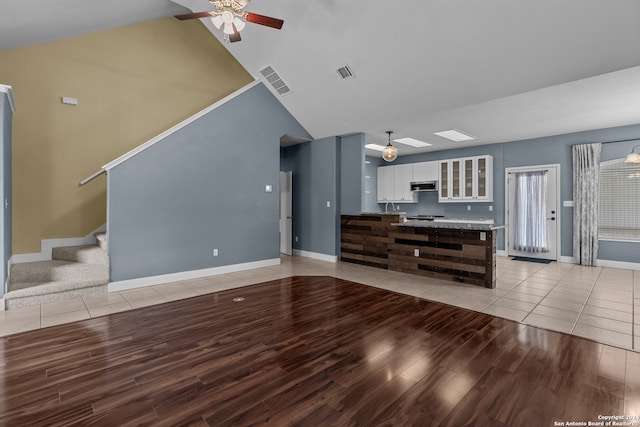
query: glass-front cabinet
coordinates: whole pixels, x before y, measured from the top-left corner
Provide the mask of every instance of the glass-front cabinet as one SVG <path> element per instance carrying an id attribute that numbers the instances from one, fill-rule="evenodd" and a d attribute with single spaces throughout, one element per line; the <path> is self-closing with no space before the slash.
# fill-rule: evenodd
<path id="1" fill-rule="evenodd" d="M 462 195 L 462 159 L 450 159 L 446 160 L 440 161 L 440 166 L 439 201 L 457 201 L 461 199 Z"/>
<path id="2" fill-rule="evenodd" d="M 441 199 L 449 199 L 449 177 L 450 173 L 449 172 L 450 166 L 449 162 L 445 161 L 440 163 L 440 174 L 439 197 Z"/>
<path id="3" fill-rule="evenodd" d="M 487 164 L 488 162 L 486 157 L 478 157 L 476 160 L 477 165 L 475 170 L 471 170 L 476 178 L 476 182 L 475 186 L 476 190 L 476 194 L 474 196 L 478 199 L 488 199 L 488 190 L 487 179 L 488 175 L 487 170 Z"/>
<path id="4" fill-rule="evenodd" d="M 440 160 L 440 185 L 439 202 L 489 202 L 493 201 L 492 180 L 492 156 L 488 155 L 457 159 Z"/>

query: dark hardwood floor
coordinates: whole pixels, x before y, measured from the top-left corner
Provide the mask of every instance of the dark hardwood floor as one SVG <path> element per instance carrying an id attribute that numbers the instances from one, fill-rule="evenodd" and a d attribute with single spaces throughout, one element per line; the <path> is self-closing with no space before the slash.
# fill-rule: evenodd
<path id="1" fill-rule="evenodd" d="M 294 277 L 246 287 L 0 338 L 0 425 L 14 426 L 95 425 L 159 425 L 242 426 L 246 425 L 363 426 L 553 426 L 555 421 L 598 421 L 598 415 L 640 415 L 640 354 L 564 334 L 547 331 L 471 311 L 329 277 Z"/>

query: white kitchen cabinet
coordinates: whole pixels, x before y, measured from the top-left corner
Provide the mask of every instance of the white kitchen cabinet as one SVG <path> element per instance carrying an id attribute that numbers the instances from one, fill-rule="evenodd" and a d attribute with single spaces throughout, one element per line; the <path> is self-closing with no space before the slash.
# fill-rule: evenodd
<path id="1" fill-rule="evenodd" d="M 413 164 L 413 182 L 439 181 L 438 168 L 438 161 L 432 161 L 430 162 L 422 162 Z"/>
<path id="2" fill-rule="evenodd" d="M 413 164 L 403 164 L 390 166 L 378 167 L 377 180 L 377 201 L 380 203 L 390 202 L 399 203 L 417 203 L 417 197 L 415 193 L 411 191 L 410 184 L 413 180 Z"/>
<path id="3" fill-rule="evenodd" d="M 411 186 L 410 184 L 413 180 L 413 164 L 403 164 L 392 166 L 394 175 L 394 196 L 396 201 L 403 202 L 414 202 L 414 194 L 411 190 Z"/>
<path id="4" fill-rule="evenodd" d="M 377 201 L 382 202 L 393 201 L 394 195 L 394 176 L 392 167 L 377 167 Z"/>
<path id="5" fill-rule="evenodd" d="M 440 161 L 440 183 L 439 202 L 493 202 L 493 165 L 492 156 L 488 155 L 457 159 L 451 159 Z"/>

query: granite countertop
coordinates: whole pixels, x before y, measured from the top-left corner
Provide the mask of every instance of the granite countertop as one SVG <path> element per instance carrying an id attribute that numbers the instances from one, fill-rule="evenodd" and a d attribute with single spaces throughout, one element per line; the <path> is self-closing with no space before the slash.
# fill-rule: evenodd
<path id="1" fill-rule="evenodd" d="M 400 223 L 393 223 L 392 226 L 404 227 L 427 228 L 454 229 L 471 230 L 484 231 L 495 230 L 505 228 L 505 225 L 489 224 L 465 223 L 455 223 L 412 220 Z"/>
<path id="2" fill-rule="evenodd" d="M 405 212 L 386 212 L 388 213 L 382 212 L 361 212 L 360 215 L 369 216 L 391 215 L 404 215 L 407 213 Z"/>

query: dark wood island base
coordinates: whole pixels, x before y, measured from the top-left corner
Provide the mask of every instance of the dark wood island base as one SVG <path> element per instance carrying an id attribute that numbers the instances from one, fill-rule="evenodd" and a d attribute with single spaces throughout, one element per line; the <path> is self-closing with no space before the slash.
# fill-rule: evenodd
<path id="1" fill-rule="evenodd" d="M 341 261 L 351 262 L 408 273 L 491 288 L 495 288 L 496 278 L 496 229 L 500 228 L 492 225 L 466 224 L 449 224 L 411 221 L 402 223 L 400 215 L 342 215 L 341 220 Z"/>

